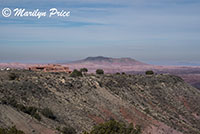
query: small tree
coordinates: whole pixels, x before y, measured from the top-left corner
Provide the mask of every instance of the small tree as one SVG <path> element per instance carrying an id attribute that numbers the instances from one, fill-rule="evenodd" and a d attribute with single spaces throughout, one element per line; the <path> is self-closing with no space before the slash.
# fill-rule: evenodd
<path id="1" fill-rule="evenodd" d="M 88 69 L 86 68 L 82 68 L 81 67 L 80 72 L 88 72 Z"/>
<path id="2" fill-rule="evenodd" d="M 144 73 L 147 75 L 153 75 L 155 73 L 151 70 L 149 70 Z"/>
<path id="3" fill-rule="evenodd" d="M 72 73 L 71 72 L 70 77 L 82 77 L 83 76 L 81 71 L 79 71 L 76 69 L 74 69 Z"/>
<path id="4" fill-rule="evenodd" d="M 104 74 L 104 71 L 101 69 L 97 69 L 96 72 L 96 74 Z"/>

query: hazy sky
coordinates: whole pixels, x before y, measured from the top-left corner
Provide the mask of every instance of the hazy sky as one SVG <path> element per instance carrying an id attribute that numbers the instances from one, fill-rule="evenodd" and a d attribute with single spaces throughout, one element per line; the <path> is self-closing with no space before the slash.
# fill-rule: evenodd
<path id="1" fill-rule="evenodd" d="M 200 0 L 0 0 L 0 62 L 44 62 L 82 59 L 89 56 L 129 57 L 131 57 L 142 61 L 156 63 L 183 63 L 187 62 L 194 63 L 200 63 Z M 2 15 L 2 10 L 7 7 L 13 10 L 16 8 L 23 8 L 27 11 L 32 11 L 36 10 L 49 12 L 49 9 L 56 8 L 61 11 L 61 10 L 70 11 L 70 17 L 42 17 L 38 20 L 37 17 L 15 17 L 13 11 L 10 17 L 7 18 Z"/>

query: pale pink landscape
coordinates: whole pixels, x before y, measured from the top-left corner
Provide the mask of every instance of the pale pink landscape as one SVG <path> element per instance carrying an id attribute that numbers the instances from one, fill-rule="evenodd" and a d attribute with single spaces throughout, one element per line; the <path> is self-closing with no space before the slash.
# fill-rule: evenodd
<path id="1" fill-rule="evenodd" d="M 134 74 L 143 73 L 148 70 L 152 70 L 157 73 L 168 73 L 172 74 L 177 75 L 183 78 L 184 80 L 197 88 L 200 88 L 200 66 L 164 66 L 152 65 L 148 64 L 129 58 L 117 58 L 97 57 L 88 57 L 88 58 L 81 60 L 68 63 L 60 63 L 61 65 L 69 67 L 72 72 L 74 69 L 87 68 L 89 73 L 95 73 L 96 69 L 103 69 L 105 73 L 112 73 L 123 72 L 131 74 Z M 0 63 L 0 68 L 6 68 L 6 67 L 18 69 L 26 69 L 29 67 L 42 65 L 40 64 L 33 64 L 13 63 Z M 46 64 L 41 64 L 44 65 Z"/>

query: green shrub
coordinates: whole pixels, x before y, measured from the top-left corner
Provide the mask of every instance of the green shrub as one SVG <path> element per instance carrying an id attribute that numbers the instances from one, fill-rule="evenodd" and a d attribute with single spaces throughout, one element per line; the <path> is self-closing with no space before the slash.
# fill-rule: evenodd
<path id="1" fill-rule="evenodd" d="M 26 109 L 26 107 L 25 106 L 21 104 L 17 104 L 16 107 L 17 109 L 25 113 Z"/>
<path id="2" fill-rule="evenodd" d="M 9 76 L 9 80 L 15 80 L 20 77 L 15 73 L 10 73 Z"/>
<path id="3" fill-rule="evenodd" d="M 65 127 L 60 131 L 64 134 L 76 134 L 76 130 L 72 127 L 71 126 L 67 126 Z"/>
<path id="4" fill-rule="evenodd" d="M 83 76 L 81 71 L 79 71 L 76 69 L 74 69 L 72 73 L 71 72 L 70 77 L 82 77 Z"/>
<path id="5" fill-rule="evenodd" d="M 122 71 L 122 75 L 125 75 L 127 73 L 123 72 Z"/>
<path id="6" fill-rule="evenodd" d="M 148 114 L 150 114 L 150 112 L 149 108 L 145 108 L 144 111 L 145 112 Z"/>
<path id="7" fill-rule="evenodd" d="M 96 74 L 104 74 L 104 71 L 101 69 L 97 69 L 96 72 Z"/>
<path id="8" fill-rule="evenodd" d="M 135 129 L 132 123 L 127 126 L 123 123 L 119 122 L 118 122 L 113 119 L 111 120 L 106 122 L 93 127 L 92 131 L 90 133 L 86 132 L 82 133 L 85 134 L 141 134 L 141 128 L 138 126 L 135 127 Z"/>
<path id="9" fill-rule="evenodd" d="M 37 111 L 37 108 L 35 107 L 26 107 L 24 112 L 30 115 L 34 115 Z"/>
<path id="10" fill-rule="evenodd" d="M 88 72 L 88 69 L 86 68 L 82 68 L 81 67 L 80 72 Z"/>
<path id="11" fill-rule="evenodd" d="M 41 112 L 44 116 L 53 120 L 57 119 L 56 118 L 56 117 L 53 113 L 49 108 L 44 108 Z"/>
<path id="12" fill-rule="evenodd" d="M 59 125 L 58 127 L 56 127 L 57 132 L 58 131 L 61 131 L 61 129 Z"/>
<path id="13" fill-rule="evenodd" d="M 147 75 L 153 75 L 155 73 L 151 70 L 149 70 L 144 73 Z"/>
<path id="14" fill-rule="evenodd" d="M 0 134 L 24 134 L 24 132 L 20 130 L 16 129 L 16 127 L 14 126 L 10 128 L 0 128 Z"/>
<path id="15" fill-rule="evenodd" d="M 16 107 L 17 106 L 17 102 L 14 98 L 10 97 L 4 99 L 3 103 L 7 105 L 11 105 L 12 107 Z"/>
<path id="16" fill-rule="evenodd" d="M 118 73 L 117 71 L 116 75 L 120 75 L 119 71 Z"/>
<path id="17" fill-rule="evenodd" d="M 41 121 L 41 118 L 39 114 L 37 113 L 35 113 L 31 116 L 33 117 L 39 121 Z"/>
<path id="18" fill-rule="evenodd" d="M 38 113 L 38 109 L 35 107 L 30 106 L 32 107 L 26 107 L 20 104 L 18 104 L 17 110 L 18 109 L 23 112 L 30 115 L 39 121 L 41 120 L 41 118 L 39 114 Z"/>

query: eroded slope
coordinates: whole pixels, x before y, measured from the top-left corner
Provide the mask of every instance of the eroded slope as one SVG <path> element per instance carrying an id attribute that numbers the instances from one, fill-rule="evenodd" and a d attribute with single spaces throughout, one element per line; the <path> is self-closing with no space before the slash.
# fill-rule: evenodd
<path id="1" fill-rule="evenodd" d="M 144 133 L 161 134 L 196 134 L 200 133 L 200 92 L 196 89 L 187 84 L 179 77 L 167 75 L 154 75 L 150 76 L 140 75 L 87 75 L 83 77 L 73 78 L 64 73 L 49 73 L 22 71 L 0 71 L 0 96 L 1 100 L 13 98 L 20 104 L 27 106 L 33 106 L 39 109 L 43 109 L 47 107 L 52 110 L 56 117 L 56 120 L 48 119 L 39 112 L 39 115 L 42 117 L 41 122 L 9 105 L 6 105 L 1 101 L 0 108 L 1 106 L 0 122 L 2 126 L 9 126 L 13 124 L 26 133 L 41 133 L 45 134 L 48 130 L 49 133 L 57 133 L 56 129 L 57 127 L 69 125 L 75 128 L 79 133 L 84 130 L 89 131 L 96 123 L 100 123 L 111 118 L 129 123 L 132 122 L 141 125 Z M 13 73 L 17 76 L 14 80 L 9 78 L 11 73 Z M 13 113 L 12 117 L 9 113 Z"/>

